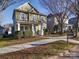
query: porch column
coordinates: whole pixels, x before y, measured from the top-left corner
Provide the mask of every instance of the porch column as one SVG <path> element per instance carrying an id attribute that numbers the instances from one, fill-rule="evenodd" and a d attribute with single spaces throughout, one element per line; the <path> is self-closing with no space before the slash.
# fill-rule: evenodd
<path id="1" fill-rule="evenodd" d="M 18 31 L 20 31 L 20 23 L 17 23 Z"/>
<path id="2" fill-rule="evenodd" d="M 34 24 L 32 24 L 32 28 L 33 36 L 35 36 L 35 31 Z"/>
<path id="3" fill-rule="evenodd" d="M 43 25 L 41 25 L 41 35 L 44 35 Z"/>

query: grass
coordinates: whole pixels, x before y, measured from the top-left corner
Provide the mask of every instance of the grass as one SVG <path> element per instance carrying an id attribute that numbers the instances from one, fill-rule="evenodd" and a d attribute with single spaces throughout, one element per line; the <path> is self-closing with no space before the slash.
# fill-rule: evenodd
<path id="1" fill-rule="evenodd" d="M 44 35 L 46 36 L 50 37 L 48 36 L 53 37 L 58 37 L 63 36 L 68 34 L 66 33 L 61 33 L 63 34 L 57 33 L 51 33 L 53 34 Z"/>
<path id="2" fill-rule="evenodd" d="M 10 53 L 6 54 L 0 55 L 0 58 L 3 59 L 7 58 L 10 59 L 16 59 L 14 58 L 18 59 L 22 58 L 31 59 L 35 59 L 33 58 L 38 59 L 42 59 L 43 57 L 47 57 L 45 59 L 49 56 L 57 55 L 58 53 L 62 52 L 66 49 L 70 49 L 75 45 L 70 43 L 67 45 L 67 43 L 63 41 L 58 41 L 56 42 L 44 45 L 38 46 L 39 47 L 30 48 L 20 51 Z"/>
<path id="3" fill-rule="evenodd" d="M 12 45 L 25 43 L 34 41 L 38 40 L 47 39 L 43 37 L 29 37 L 31 38 L 27 38 L 25 39 L 23 38 L 19 39 L 7 38 L 1 38 L 0 41 L 0 47 L 3 47 Z"/>

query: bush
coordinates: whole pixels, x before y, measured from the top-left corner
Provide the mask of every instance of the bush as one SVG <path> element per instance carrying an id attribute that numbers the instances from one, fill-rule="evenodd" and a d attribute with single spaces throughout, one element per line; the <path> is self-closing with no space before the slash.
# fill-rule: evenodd
<path id="1" fill-rule="evenodd" d="M 32 35 L 32 31 L 31 30 L 27 30 L 27 32 L 26 30 L 24 36 L 27 37 L 33 36 Z"/>
<path id="2" fill-rule="evenodd" d="M 25 38 L 23 37 L 28 37 L 32 36 L 32 31 L 30 30 L 26 30 L 28 31 L 16 31 L 14 36 L 16 37 L 14 38 L 23 38 L 21 37 Z"/>
<path id="3" fill-rule="evenodd" d="M 37 30 L 36 34 L 37 32 L 37 35 L 40 35 L 40 30 Z"/>
<path id="4" fill-rule="evenodd" d="M 44 34 L 47 35 L 49 33 L 47 29 L 44 29 Z"/>
<path id="5" fill-rule="evenodd" d="M 20 31 L 16 31 L 14 35 L 15 38 L 21 38 L 22 36 L 22 32 Z"/>

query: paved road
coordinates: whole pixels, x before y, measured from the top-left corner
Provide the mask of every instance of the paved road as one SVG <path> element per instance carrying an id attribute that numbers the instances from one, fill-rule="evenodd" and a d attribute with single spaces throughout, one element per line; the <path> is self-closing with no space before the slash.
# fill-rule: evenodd
<path id="1" fill-rule="evenodd" d="M 62 41 L 67 41 L 67 40 L 66 36 L 62 36 L 60 37 L 49 37 L 49 39 L 40 40 L 32 42 L 22 44 L 12 45 L 14 46 L 9 46 L 1 48 L 0 49 L 0 54 L 11 53 L 9 52 L 14 52 L 22 50 L 29 48 L 36 47 L 36 46 L 45 44 L 50 43 L 57 41 L 64 40 Z M 76 40 L 69 39 L 69 42 L 77 44 L 79 44 L 79 41 L 74 41 Z"/>

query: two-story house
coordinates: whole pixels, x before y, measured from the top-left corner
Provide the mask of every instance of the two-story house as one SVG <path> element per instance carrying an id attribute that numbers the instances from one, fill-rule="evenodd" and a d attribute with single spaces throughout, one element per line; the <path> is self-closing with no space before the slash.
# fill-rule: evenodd
<path id="1" fill-rule="evenodd" d="M 28 31 L 28 30 L 32 31 L 33 35 L 34 36 L 39 34 L 40 35 L 44 35 L 44 31 L 43 31 L 47 26 L 47 22 L 46 24 L 47 20 L 47 16 L 41 13 L 35 8 L 31 5 L 33 4 L 31 4 L 27 2 L 25 3 L 24 4 L 19 6 L 19 7 L 14 10 L 13 15 L 14 31 Z"/>

